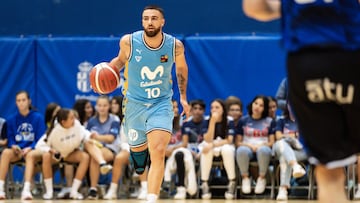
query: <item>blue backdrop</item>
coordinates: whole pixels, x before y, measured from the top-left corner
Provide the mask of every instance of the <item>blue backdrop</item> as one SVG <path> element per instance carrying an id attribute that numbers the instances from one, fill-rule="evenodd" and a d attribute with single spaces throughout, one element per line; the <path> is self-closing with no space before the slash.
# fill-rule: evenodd
<path id="1" fill-rule="evenodd" d="M 7 116 L 11 113 L 15 111 L 14 107 L 15 103 L 15 97 L 16 91 L 21 89 L 25 89 L 29 91 L 33 97 L 33 102 L 37 104 L 37 98 L 35 90 L 36 88 L 37 75 L 36 74 L 36 58 L 35 51 L 36 47 L 35 42 L 33 38 L 0 38 L 0 59 L 1 63 L 0 72 L 0 79 L 1 83 L 0 90 L 0 116 Z"/>
<path id="2" fill-rule="evenodd" d="M 98 95 L 91 90 L 88 81 L 88 72 L 91 67 L 99 62 L 111 60 L 119 52 L 118 44 L 119 38 L 111 37 L 67 37 L 55 38 L 42 37 L 38 38 L 0 38 L 0 59 L 2 63 L 0 78 L 2 82 L 0 96 L 0 116 L 5 117 L 16 111 L 15 100 L 15 93 L 22 89 L 29 91 L 34 104 L 43 114 L 47 103 L 56 102 L 65 107 L 71 107 L 77 98 L 87 98 L 94 102 Z M 197 36 L 179 37 L 185 43 L 186 55 L 189 68 L 189 77 L 188 96 L 189 100 L 201 98 L 209 105 L 214 98 L 225 98 L 230 95 L 237 95 L 246 105 L 257 94 L 274 95 L 281 80 L 285 75 L 285 55 L 281 48 L 279 36 L 275 35 L 265 36 L 237 35 L 225 35 L 221 36 Z M 175 83 L 175 98 L 178 98 L 178 90 Z M 120 89 L 118 89 L 110 95 L 120 94 Z"/>
<path id="3" fill-rule="evenodd" d="M 215 98 L 221 98 L 223 99 L 231 95 L 239 96 L 245 105 L 251 101 L 256 94 L 275 95 L 278 86 L 281 80 L 285 75 L 285 55 L 280 46 L 279 36 L 272 35 L 268 36 L 245 36 L 237 35 L 235 36 L 198 36 L 186 38 L 185 43 L 187 54 L 187 59 L 189 64 L 189 98 L 202 98 L 208 103 Z"/>
<path id="4" fill-rule="evenodd" d="M 0 8 L 0 35 L 36 35 L 40 34 L 63 35 L 103 35 L 107 36 L 112 35 L 118 35 L 134 31 L 141 28 L 141 14 L 144 7 L 150 4 L 157 4 L 164 8 L 166 21 L 165 30 L 169 33 L 178 33 L 187 35 L 198 33 L 225 33 L 278 32 L 279 28 L 279 21 L 264 23 L 258 22 L 245 17 L 242 11 L 242 0 L 228 0 L 224 1 L 212 0 L 183 0 L 179 1 L 169 0 L 138 0 L 134 1 L 128 0 L 48 0 L 2 0 Z"/>
<path id="5" fill-rule="evenodd" d="M 37 92 L 37 96 L 43 101 L 51 101 L 56 102 L 65 107 L 71 107 L 76 99 L 85 98 L 95 101 L 98 95 L 91 90 L 88 77 L 90 69 L 98 63 L 111 60 L 119 51 L 117 38 L 87 38 L 89 37 L 79 38 L 71 37 L 69 38 L 41 38 L 37 39 L 36 47 L 37 53 L 36 62 L 37 60 L 37 70 L 38 82 L 36 90 Z M 112 94 L 120 94 L 120 90 L 116 90 Z M 39 103 L 39 108 L 43 107 L 45 103 Z"/>

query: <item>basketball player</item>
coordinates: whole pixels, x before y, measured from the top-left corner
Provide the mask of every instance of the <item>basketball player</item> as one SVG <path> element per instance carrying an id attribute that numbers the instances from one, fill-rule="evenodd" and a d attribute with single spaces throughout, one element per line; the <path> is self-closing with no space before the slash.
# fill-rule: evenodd
<path id="1" fill-rule="evenodd" d="M 189 108 L 186 96 L 186 92 L 188 77 L 188 67 L 185 59 L 183 43 L 162 31 L 165 22 L 163 9 L 156 6 L 148 6 L 144 8 L 142 15 L 142 23 L 144 30 L 125 35 L 120 39 L 120 50 L 118 55 L 109 64 L 119 70 L 125 65 L 125 81 L 123 92 L 125 96 L 124 103 L 124 118 L 125 132 L 128 137 L 130 148 L 130 157 L 137 173 L 140 174 L 144 172 L 149 153 L 150 154 L 151 164 L 148 176 L 148 188 L 147 203 L 155 202 L 158 197 L 164 173 L 164 164 L 165 150 L 170 138 L 172 130 L 173 110 L 171 101 L 172 97 L 172 85 L 171 70 L 174 63 L 176 63 L 176 75 L 178 83 L 180 95 L 180 102 L 187 117 L 189 113 Z"/>
<path id="2" fill-rule="evenodd" d="M 289 97 L 299 123 L 299 127 L 309 151 L 312 163 L 317 163 L 316 174 L 318 188 L 318 198 L 320 202 L 332 203 L 347 202 L 344 187 L 345 178 L 343 167 L 357 160 L 354 154 L 360 152 L 360 128 L 358 122 L 360 111 L 360 81 L 357 73 L 360 66 L 360 0 L 284 0 L 280 2 L 275 0 L 243 0 L 243 8 L 246 15 L 263 21 L 274 19 L 282 15 L 282 27 L 284 45 L 288 52 L 287 59 L 287 64 L 289 92 Z"/>

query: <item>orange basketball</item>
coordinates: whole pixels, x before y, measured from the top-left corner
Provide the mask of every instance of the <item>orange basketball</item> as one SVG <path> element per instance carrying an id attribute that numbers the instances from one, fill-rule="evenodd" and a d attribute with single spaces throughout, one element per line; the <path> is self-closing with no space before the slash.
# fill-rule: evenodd
<path id="1" fill-rule="evenodd" d="M 89 75 L 91 88 L 96 92 L 102 94 L 107 94 L 112 92 L 119 86 L 120 82 L 120 80 L 119 73 L 106 62 L 102 62 L 94 66 L 90 71 Z"/>

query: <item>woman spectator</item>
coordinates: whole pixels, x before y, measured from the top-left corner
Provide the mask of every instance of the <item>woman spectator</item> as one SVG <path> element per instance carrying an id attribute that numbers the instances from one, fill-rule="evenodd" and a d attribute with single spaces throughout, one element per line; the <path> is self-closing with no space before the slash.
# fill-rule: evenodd
<path id="1" fill-rule="evenodd" d="M 120 129 L 120 121 L 118 117 L 110 113 L 110 101 L 109 97 L 105 95 L 98 96 L 96 103 L 96 114 L 94 117 L 90 118 L 87 125 L 87 129 L 92 132 L 91 138 L 99 143 L 101 147 L 100 151 L 106 162 L 112 162 L 120 150 L 120 139 L 119 135 Z M 95 159 L 91 157 L 89 170 L 90 178 L 90 188 L 88 196 L 88 199 L 98 199 L 97 185 L 99 180 L 99 162 Z"/>
<path id="2" fill-rule="evenodd" d="M 58 122 L 52 122 L 51 127 L 47 130 L 45 139 L 42 139 L 36 147 L 45 153 L 42 156 L 43 160 L 42 165 L 46 192 L 43 196 L 44 199 L 53 199 L 53 183 L 52 164 L 57 163 L 62 160 L 72 163 L 77 163 L 79 164 L 76 171 L 75 177 L 73 181 L 70 194 L 70 198 L 75 199 L 83 199 L 83 195 L 78 192 L 80 186 L 87 170 L 89 166 L 89 155 L 85 152 L 79 149 L 82 144 L 83 144 L 85 150 L 89 153 L 91 158 L 95 159 L 99 163 L 101 172 L 105 174 L 111 170 L 111 165 L 108 165 L 105 160 L 95 142 L 91 138 L 93 134 L 84 128 L 75 117 L 73 110 L 67 109 L 60 109 L 55 118 Z"/>
<path id="3" fill-rule="evenodd" d="M 77 99 L 73 107 L 74 110 L 76 110 L 79 118 L 78 118 L 81 124 L 85 127 L 87 126 L 87 123 L 89 119 L 93 116 L 94 116 L 95 112 L 94 108 L 90 101 L 91 100 L 85 99 Z"/>
<path id="4" fill-rule="evenodd" d="M 235 154 L 235 148 L 233 143 L 235 132 L 234 126 L 230 124 L 230 122 L 227 118 L 227 111 L 224 102 L 220 99 L 214 99 L 211 104 L 211 110 L 210 119 L 206 123 L 207 131 L 204 135 L 204 141 L 201 145 L 201 153 L 200 158 L 202 187 L 202 199 L 211 199 L 211 194 L 209 190 L 208 181 L 209 178 L 213 160 L 213 158 L 221 155 L 226 172 L 229 180 L 228 189 L 225 193 L 225 199 L 233 199 L 234 197 L 236 187 L 235 178 L 235 162 L 234 158 Z"/>
<path id="5" fill-rule="evenodd" d="M 35 164 L 41 160 L 41 152 L 34 149 L 37 142 L 44 133 L 46 128 L 43 116 L 38 112 L 33 110 L 29 93 L 25 91 L 19 91 L 16 95 L 16 104 L 18 111 L 7 120 L 7 130 L 8 148 L 5 148 L 1 156 L 0 171 L 0 199 L 5 199 L 6 195 L 4 189 L 4 183 L 10 164 L 25 159 L 25 181 L 21 197 L 22 200 L 32 200 L 32 195 L 30 191 L 31 182 L 34 172 Z"/>
<path id="6" fill-rule="evenodd" d="M 275 120 L 268 116 L 269 114 L 269 101 L 267 96 L 257 95 L 247 107 L 248 115 L 241 118 L 239 125 L 237 127 L 237 133 L 236 146 L 238 147 L 236 151 L 236 158 L 242 179 L 242 192 L 248 195 L 251 191 L 251 182 L 249 176 L 249 165 L 251 160 L 257 160 L 259 167 L 259 174 L 255 189 L 255 194 L 261 194 L 265 191 L 266 181 L 265 176 L 272 156 L 272 152 L 271 148 L 274 142 L 275 125 Z"/>
<path id="7" fill-rule="evenodd" d="M 276 143 L 274 144 L 274 148 L 275 154 L 279 160 L 280 164 L 280 186 L 276 200 L 288 200 L 287 191 L 290 187 L 291 169 L 293 178 L 298 178 L 304 176 L 306 172 L 298 163 L 298 161 L 302 161 L 307 159 L 306 153 L 303 149 L 303 147 L 299 141 L 299 136 L 298 127 L 294 116 L 292 113 L 289 105 L 287 105 L 287 110 L 286 108 L 283 114 L 284 118 L 278 119 L 276 127 Z"/>

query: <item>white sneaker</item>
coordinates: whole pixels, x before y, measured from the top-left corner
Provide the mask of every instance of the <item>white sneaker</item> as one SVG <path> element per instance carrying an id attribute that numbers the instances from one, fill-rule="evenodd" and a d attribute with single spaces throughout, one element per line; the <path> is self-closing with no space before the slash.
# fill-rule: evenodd
<path id="1" fill-rule="evenodd" d="M 21 200 L 32 200 L 33 198 L 33 197 L 30 191 L 22 191 L 21 196 Z"/>
<path id="2" fill-rule="evenodd" d="M 293 169 L 293 170 L 292 174 L 294 178 L 299 178 L 305 175 L 306 173 L 305 169 L 302 168 L 304 167 L 300 166 L 302 165 L 296 164 L 292 167 Z"/>
<path id="3" fill-rule="evenodd" d="M 84 197 L 81 193 L 77 192 L 73 193 L 70 193 L 70 198 L 76 200 L 83 200 L 84 198 Z"/>
<path id="4" fill-rule="evenodd" d="M 267 179 L 258 177 L 257 182 L 255 188 L 255 194 L 260 194 L 264 193 L 266 185 L 266 180 Z"/>
<path id="5" fill-rule="evenodd" d="M 141 187 L 140 186 L 140 191 L 137 197 L 137 199 L 144 200 L 146 200 L 147 196 L 147 188 Z"/>
<path id="6" fill-rule="evenodd" d="M 297 139 L 296 138 L 293 145 L 294 149 L 300 150 L 303 149 L 303 144 L 302 146 L 301 142 Z"/>
<path id="7" fill-rule="evenodd" d="M 112 170 L 112 166 L 108 164 L 103 164 L 101 165 L 100 166 L 100 173 L 103 175 L 107 174 L 108 172 Z"/>
<path id="8" fill-rule="evenodd" d="M 276 196 L 276 200 L 280 201 L 284 201 L 288 200 L 288 193 L 286 188 L 284 187 L 280 187 L 278 193 L 277 198 Z"/>
<path id="9" fill-rule="evenodd" d="M 109 189 L 107 193 L 103 196 L 103 199 L 108 200 L 112 200 L 117 199 L 117 197 L 116 193 L 115 193 L 111 190 Z"/>
<path id="10" fill-rule="evenodd" d="M 181 200 L 186 199 L 186 188 L 182 186 L 183 187 L 177 187 L 177 192 L 174 197 L 174 199 L 176 199 Z"/>
<path id="11" fill-rule="evenodd" d="M 357 200 L 359 200 L 360 198 L 360 189 L 358 189 L 354 195 L 354 199 Z"/>
<path id="12" fill-rule="evenodd" d="M 67 198 L 65 197 L 69 195 L 71 191 L 71 187 L 65 187 L 63 188 L 62 188 L 60 192 L 57 194 L 57 198 L 60 199 L 62 199 Z"/>
<path id="13" fill-rule="evenodd" d="M 43 194 L 43 199 L 45 200 L 49 200 L 53 199 L 53 193 L 48 192 L 50 193 L 46 192 L 48 193 Z"/>
<path id="14" fill-rule="evenodd" d="M 234 199 L 235 195 L 236 186 L 236 182 L 234 181 L 229 181 L 227 188 L 228 186 L 228 190 L 226 191 L 224 197 L 225 195 L 225 199 L 230 200 L 230 199 Z"/>
<path id="15" fill-rule="evenodd" d="M 147 200 L 146 203 L 156 203 L 156 200 Z"/>
<path id="16" fill-rule="evenodd" d="M 250 194 L 251 192 L 251 183 L 250 178 L 243 178 L 242 181 L 241 190 L 242 188 L 242 193 L 246 194 Z"/>
<path id="17" fill-rule="evenodd" d="M 2 200 L 6 199 L 6 195 L 4 191 L 0 191 L 0 200 Z"/>
<path id="18" fill-rule="evenodd" d="M 202 194 L 202 199 L 211 199 L 211 195 L 212 196 L 209 189 L 210 189 L 207 182 L 203 182 L 201 186 Z"/>

